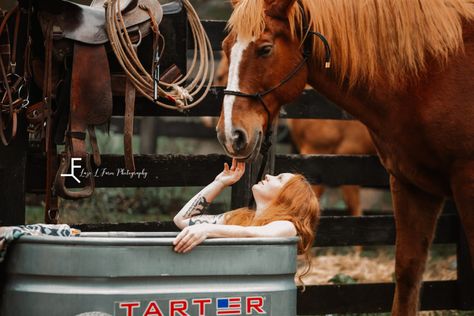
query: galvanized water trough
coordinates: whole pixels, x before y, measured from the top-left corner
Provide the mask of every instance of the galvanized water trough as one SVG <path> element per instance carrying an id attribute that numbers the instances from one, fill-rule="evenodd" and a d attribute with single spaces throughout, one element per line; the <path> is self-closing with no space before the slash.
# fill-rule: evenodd
<path id="1" fill-rule="evenodd" d="M 194 316 L 207 315 L 259 315 L 296 316 L 296 288 L 294 282 L 296 267 L 296 238 L 232 238 L 207 240 L 188 254 L 177 254 L 172 249 L 172 242 L 176 233 L 111 233 L 86 233 L 79 237 L 62 238 L 56 237 L 22 237 L 14 246 L 10 247 L 4 267 L 6 281 L 3 287 L 0 315 L 11 316 L 35 315 L 40 316 L 107 315 L 148 316 L 189 315 Z"/>

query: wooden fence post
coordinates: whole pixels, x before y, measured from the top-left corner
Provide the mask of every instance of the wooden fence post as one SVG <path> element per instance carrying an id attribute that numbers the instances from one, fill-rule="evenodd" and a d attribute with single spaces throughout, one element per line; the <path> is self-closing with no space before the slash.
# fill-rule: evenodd
<path id="1" fill-rule="evenodd" d="M 0 143 L 0 226 L 25 224 L 25 208 L 26 166 L 27 154 L 26 121 L 24 115 L 19 115 L 18 120 L 18 127 L 17 134 L 14 140 L 7 146 Z"/>
<path id="2" fill-rule="evenodd" d="M 459 309 L 464 310 L 474 310 L 474 271 L 472 263 L 472 258 L 469 251 L 469 247 L 465 233 L 463 228 L 461 224 L 459 224 L 459 240 L 457 244 L 457 277 L 458 299 Z"/>

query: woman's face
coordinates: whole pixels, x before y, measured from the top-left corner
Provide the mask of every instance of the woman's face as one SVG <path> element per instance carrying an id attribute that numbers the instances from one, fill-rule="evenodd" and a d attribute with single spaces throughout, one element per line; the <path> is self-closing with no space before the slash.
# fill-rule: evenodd
<path id="1" fill-rule="evenodd" d="M 266 175 L 264 179 L 256 184 L 252 187 L 252 191 L 254 196 L 257 201 L 269 201 L 276 197 L 281 188 L 294 176 L 292 173 L 283 173 L 276 176 Z"/>

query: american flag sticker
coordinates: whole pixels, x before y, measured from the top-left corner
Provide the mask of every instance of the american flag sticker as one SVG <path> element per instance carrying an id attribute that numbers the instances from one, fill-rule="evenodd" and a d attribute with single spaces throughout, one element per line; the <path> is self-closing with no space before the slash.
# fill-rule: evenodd
<path id="1" fill-rule="evenodd" d="M 216 315 L 241 315 L 242 308 L 241 299 L 240 297 L 231 297 L 227 298 L 217 298 L 216 301 Z"/>

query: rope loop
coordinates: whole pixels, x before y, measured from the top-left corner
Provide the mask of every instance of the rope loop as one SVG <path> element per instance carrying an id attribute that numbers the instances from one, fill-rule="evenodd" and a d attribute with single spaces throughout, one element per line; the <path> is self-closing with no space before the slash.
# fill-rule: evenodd
<path id="1" fill-rule="evenodd" d="M 104 5 L 106 14 L 106 26 L 110 44 L 119 63 L 130 81 L 140 94 L 158 106 L 183 112 L 197 105 L 204 100 L 213 82 L 214 70 L 214 58 L 211 44 L 196 12 L 188 0 L 180 0 L 187 13 L 188 21 L 194 41 L 194 51 L 193 60 L 187 74 L 174 83 L 170 84 L 153 77 L 144 67 L 139 59 L 136 51 L 132 47 L 132 43 L 126 29 L 120 9 L 120 0 L 107 0 Z M 158 52 L 158 42 L 157 37 L 161 35 L 158 30 L 157 22 L 151 9 L 144 5 L 139 5 L 140 9 L 144 10 L 149 14 L 154 37 L 154 51 Z M 154 64 L 160 63 L 158 58 Z"/>

